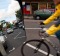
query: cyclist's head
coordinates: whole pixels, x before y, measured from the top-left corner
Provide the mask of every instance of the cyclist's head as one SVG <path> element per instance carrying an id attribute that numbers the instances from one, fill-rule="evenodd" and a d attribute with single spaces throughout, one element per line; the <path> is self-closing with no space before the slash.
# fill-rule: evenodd
<path id="1" fill-rule="evenodd" d="M 54 4 L 56 5 L 60 4 L 60 0 L 53 0 Z"/>

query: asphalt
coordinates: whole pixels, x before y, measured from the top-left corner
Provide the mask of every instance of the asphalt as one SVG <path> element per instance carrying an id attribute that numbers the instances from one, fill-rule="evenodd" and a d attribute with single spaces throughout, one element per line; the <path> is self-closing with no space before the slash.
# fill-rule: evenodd
<path id="1" fill-rule="evenodd" d="M 8 49 L 6 50 L 8 55 L 7 56 L 22 56 L 22 54 L 21 54 L 21 47 L 24 42 L 29 40 L 28 40 L 37 39 L 39 40 L 41 38 L 38 33 L 40 29 L 40 26 L 39 23 L 40 21 L 39 20 L 24 20 L 24 24 L 25 24 L 25 31 L 21 29 L 16 29 L 16 30 L 14 30 L 14 32 L 10 34 L 8 34 L 5 32 L 6 36 L 8 37 L 6 39 L 7 40 Z M 44 50 L 46 52 L 47 50 L 46 47 L 43 44 L 41 48 L 42 48 L 42 52 L 40 52 L 41 50 L 38 51 L 38 53 L 35 54 L 33 54 L 33 50 L 35 48 L 35 42 L 34 43 L 29 43 L 26 45 L 25 52 L 26 55 L 25 56 L 46 56 L 46 53 L 44 53 Z M 57 46 L 59 46 L 59 40 L 56 37 L 49 37 L 48 39 L 50 40 L 50 42 L 51 42 Z M 49 45 L 50 51 L 52 52 L 50 53 L 51 55 L 50 56 L 54 55 L 53 56 L 56 56 L 56 51 L 54 50 L 54 48 L 52 48 L 52 46 L 50 44 L 46 42 Z M 51 25 L 54 24 L 54 22 L 48 25 L 45 26 L 47 28 L 49 28 Z M 26 32 L 25 31 L 26 31 Z M 30 48 L 29 48 L 30 47 Z M 60 47 L 59 48 L 60 48 Z M 10 51 L 10 52 L 9 52 Z"/>
<path id="2" fill-rule="evenodd" d="M 6 39 L 6 43 L 8 48 L 6 49 L 7 55 L 8 56 L 12 53 L 15 54 L 13 52 L 19 47 L 23 44 L 22 43 L 26 40 L 25 30 L 24 30 L 20 28 L 16 29 L 15 29 L 13 33 L 7 34 L 6 30 L 5 32 L 4 32 L 7 38 Z"/>
<path id="3" fill-rule="evenodd" d="M 43 21 L 41 20 L 26 20 L 25 23 L 26 28 L 27 40 L 36 39 L 40 39 L 41 38 L 38 34 L 38 33 L 40 29 L 39 29 L 41 26 L 39 24 L 40 21 Z M 49 39 L 50 42 L 57 46 L 60 52 L 60 47 L 59 44 L 60 46 L 59 40 L 55 37 L 50 37 L 46 39 Z M 56 56 L 56 52 L 55 49 L 53 49 L 51 45 L 48 43 L 47 44 L 49 45 L 51 53 L 53 56 Z M 52 22 L 49 24 L 43 27 L 48 28 L 50 27 L 50 26 L 56 22 L 55 20 L 54 22 Z M 38 56 L 42 56 L 40 55 L 44 56 L 46 56 L 41 54 L 39 55 L 35 55 Z M 44 45 L 43 47 L 44 49 L 42 50 L 45 50 Z M 31 54 L 31 50 L 29 53 Z M 26 56 L 28 56 L 27 54 Z M 31 56 L 33 56 L 32 54 Z M 29 32 L 29 33 L 28 34 L 28 32 Z M 33 46 L 33 45 L 32 44 L 32 46 Z M 27 51 L 27 50 L 26 49 L 26 51 Z M 59 46 L 59 47 L 58 47 L 58 46 Z"/>

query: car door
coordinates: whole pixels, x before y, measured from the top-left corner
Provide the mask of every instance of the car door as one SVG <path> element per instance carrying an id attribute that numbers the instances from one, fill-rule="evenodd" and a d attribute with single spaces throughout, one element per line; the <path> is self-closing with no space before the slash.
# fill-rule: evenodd
<path id="1" fill-rule="evenodd" d="M 38 12 L 42 20 L 45 19 L 46 15 L 44 14 L 46 14 L 44 10 L 45 9 L 42 9 Z"/>
<path id="2" fill-rule="evenodd" d="M 47 10 L 44 10 L 44 16 L 46 20 L 51 14 L 51 11 Z"/>
<path id="3" fill-rule="evenodd" d="M 7 26 L 2 29 L 6 29 L 7 30 L 8 27 L 6 27 L 11 25 L 12 24 L 13 24 L 13 28 L 16 23 L 16 21 L 18 26 L 16 26 L 17 28 L 18 29 L 14 29 L 14 32 L 10 34 L 5 33 L 7 32 L 5 31 L 3 31 L 7 37 L 6 39 L 6 43 L 4 44 L 7 44 L 7 49 L 4 51 L 8 54 L 5 56 L 9 56 L 10 54 L 10 56 L 14 55 L 17 51 L 17 50 L 23 43 L 24 42 L 26 41 L 26 34 L 24 22 L 24 18 L 23 11 L 22 0 L 15 0 L 17 1 L 13 0 L 14 1 L 10 0 L 4 0 L 6 1 L 1 0 L 0 3 L 0 10 L 1 14 L 0 12 L 0 18 L 3 18 L 1 19 L 0 20 L 2 24 L 3 25 L 2 21 L 4 20 L 5 21 L 6 25 Z M 22 23 L 22 25 L 20 23 L 21 21 Z M 20 27 L 19 28 L 20 25 L 22 26 Z M 20 18 L 20 16 L 21 16 L 21 17 Z M 10 28 L 12 27 L 9 27 Z M 15 52 L 15 53 L 14 54 L 14 52 Z M 0 54 L 0 56 L 1 56 L 1 55 Z M 3 19 L 3 20 L 2 20 L 2 19 Z"/>

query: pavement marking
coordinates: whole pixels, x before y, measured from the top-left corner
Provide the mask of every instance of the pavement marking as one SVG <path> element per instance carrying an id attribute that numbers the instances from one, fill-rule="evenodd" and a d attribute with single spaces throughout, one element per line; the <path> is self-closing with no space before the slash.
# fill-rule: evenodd
<path id="1" fill-rule="evenodd" d="M 38 20 L 23 20 L 26 22 L 41 22 Z"/>
<path id="2" fill-rule="evenodd" d="M 14 38 L 15 40 L 20 33 L 21 35 L 21 32 L 19 32 L 19 34 L 15 37 Z"/>
<path id="3" fill-rule="evenodd" d="M 46 55 L 48 54 L 48 53 L 40 49 L 38 51 Z M 28 46 L 34 49 L 36 49 L 36 47 L 31 45 L 32 44 L 25 44 Z M 55 55 L 49 54 L 49 56 L 53 56 Z"/>
<path id="4" fill-rule="evenodd" d="M 7 38 L 6 34 L 5 36 L 4 34 L 5 38 Z"/>
<path id="5" fill-rule="evenodd" d="M 40 28 L 24 28 L 29 30 L 30 29 L 42 29 Z"/>
<path id="6" fill-rule="evenodd" d="M 40 30 L 42 28 L 24 28 L 27 30 Z M 49 28 L 44 28 L 42 29 L 46 31 L 48 29 Z M 55 37 L 57 36 L 54 35 L 50 35 Z"/>
<path id="7" fill-rule="evenodd" d="M 42 29 L 40 28 L 24 28 L 27 29 Z M 47 30 L 49 28 L 43 28 L 43 30 Z"/>
<path id="8" fill-rule="evenodd" d="M 17 37 L 17 39 L 20 38 L 25 38 L 27 36 L 20 36 L 22 37 Z M 15 37 L 14 39 L 16 39 Z"/>
<path id="9" fill-rule="evenodd" d="M 14 49 L 15 51 L 15 47 L 13 47 L 9 52 L 13 51 Z"/>

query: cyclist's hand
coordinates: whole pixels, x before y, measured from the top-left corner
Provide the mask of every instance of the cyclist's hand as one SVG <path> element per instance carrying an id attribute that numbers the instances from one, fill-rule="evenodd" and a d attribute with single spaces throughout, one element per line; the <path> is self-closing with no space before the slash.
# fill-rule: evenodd
<path id="1" fill-rule="evenodd" d="M 42 22 L 40 22 L 40 28 L 45 28 L 45 24 Z"/>
<path id="2" fill-rule="evenodd" d="M 42 22 L 40 22 L 40 25 L 46 25 Z"/>

